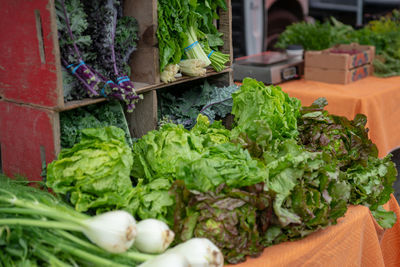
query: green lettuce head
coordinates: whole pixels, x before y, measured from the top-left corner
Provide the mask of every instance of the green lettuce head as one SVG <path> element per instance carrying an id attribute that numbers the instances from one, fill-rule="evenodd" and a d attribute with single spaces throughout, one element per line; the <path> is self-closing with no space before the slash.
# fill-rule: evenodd
<path id="1" fill-rule="evenodd" d="M 121 129 L 113 126 L 101 128 L 91 128 L 82 130 L 81 141 L 69 149 L 63 149 L 59 154 L 58 159 L 49 164 L 47 168 L 47 179 L 46 183 L 54 192 L 69 196 L 69 200 L 75 207 L 75 209 L 81 212 L 87 211 L 92 208 L 99 212 L 115 209 L 125 209 L 129 211 L 129 195 L 132 190 L 132 184 L 130 178 L 130 173 L 133 161 L 131 150 L 125 140 L 125 132 Z"/>

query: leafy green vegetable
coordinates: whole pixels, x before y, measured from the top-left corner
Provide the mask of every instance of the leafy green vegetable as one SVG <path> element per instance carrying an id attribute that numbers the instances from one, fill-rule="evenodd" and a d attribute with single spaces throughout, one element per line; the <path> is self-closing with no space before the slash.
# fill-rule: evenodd
<path id="1" fill-rule="evenodd" d="M 225 1 L 219 0 L 218 1 L 206 0 L 193 1 L 189 0 L 174 1 L 158 0 L 158 24 L 157 35 L 159 43 L 160 55 L 160 71 L 163 72 L 167 65 L 172 65 L 177 64 L 186 57 L 190 59 L 199 59 L 205 62 L 206 67 L 211 64 L 215 70 L 220 71 L 224 69 L 226 63 L 230 60 L 230 56 L 222 53 L 218 52 L 217 47 L 223 45 L 222 34 L 220 34 L 214 24 L 214 20 L 219 18 L 216 10 L 220 7 L 227 10 Z M 216 51 L 211 54 L 211 48 Z"/>
<path id="2" fill-rule="evenodd" d="M 389 15 L 380 17 L 380 19 L 371 21 L 362 29 L 352 32 L 348 37 L 349 42 L 357 42 L 361 44 L 375 46 L 377 56 L 373 62 L 374 68 L 374 73 L 376 76 L 385 77 L 400 75 L 400 10 L 394 10 Z"/>
<path id="3" fill-rule="evenodd" d="M 160 55 L 160 72 L 164 71 L 165 67 L 169 64 L 177 64 L 183 57 L 186 52 L 186 56 L 191 59 L 202 59 L 207 65 L 211 64 L 209 60 L 201 47 L 198 43 L 196 32 L 197 26 L 197 21 L 201 15 L 195 11 L 197 3 L 197 1 L 181 0 L 158 0 L 158 24 L 157 35 L 159 43 Z"/>
<path id="4" fill-rule="evenodd" d="M 199 123 L 203 126 L 194 127 L 193 132 L 185 130 L 182 126 L 170 124 L 165 125 L 158 131 L 154 131 L 150 132 L 139 140 L 134 145 L 133 151 L 134 162 L 132 170 L 132 176 L 136 177 L 143 178 L 146 183 L 152 181 L 157 178 L 167 178 L 173 181 L 177 179 L 184 180 L 189 189 L 195 189 L 203 192 L 210 191 L 214 191 L 221 183 L 225 183 L 231 187 L 240 187 L 254 184 L 263 181 L 267 175 L 263 165 L 250 157 L 249 153 L 238 146 L 228 142 L 227 132 L 220 128 L 213 128 L 211 125 L 209 132 L 204 128 L 209 125 L 208 121 L 204 121 L 205 117 L 200 117 Z"/>
<path id="5" fill-rule="evenodd" d="M 219 32 L 214 23 L 214 20 L 218 20 L 219 16 L 217 12 L 218 8 L 221 8 L 226 11 L 227 9 L 225 0 L 198 0 L 197 3 L 196 11 L 202 15 L 198 23 L 198 28 L 204 35 L 205 33 L 209 46 L 216 50 L 220 46 L 224 44 L 223 40 L 221 39 L 222 33 Z"/>
<path id="6" fill-rule="evenodd" d="M 108 101 L 106 102 L 87 106 L 60 113 L 61 148 L 70 148 L 75 144 L 79 142 L 81 138 L 81 130 L 88 128 L 99 128 L 107 126 L 114 126 L 123 129 L 125 133 L 125 141 L 132 147 L 132 142 L 126 119 L 121 104 L 117 101 Z"/>
<path id="7" fill-rule="evenodd" d="M 385 204 L 390 198 L 390 194 L 393 193 L 393 183 L 396 179 L 397 173 L 394 163 L 390 160 L 391 156 L 390 155 L 382 159 L 375 157 L 369 157 L 366 167 L 360 164 L 355 164 L 346 170 L 347 178 L 352 185 L 351 203 L 356 205 L 361 204 L 369 207 L 373 211 L 377 209 L 379 205 Z"/>
<path id="8" fill-rule="evenodd" d="M 250 187 L 246 190 L 238 189 L 232 189 L 223 184 L 219 186 L 216 192 L 211 192 L 201 193 L 194 191 L 188 191 L 185 187 L 183 183 L 178 181 L 173 186 L 171 190 L 176 199 L 175 220 L 174 231 L 176 234 L 176 239 L 180 242 L 187 240 L 193 237 L 205 237 L 209 239 L 220 248 L 224 255 L 226 261 L 230 263 L 237 263 L 245 260 L 245 255 L 257 256 L 262 252 L 263 247 L 260 241 L 268 225 L 271 218 L 270 205 L 270 198 L 263 190 L 262 184 Z"/>
<path id="9" fill-rule="evenodd" d="M 172 181 L 175 176 L 177 163 L 181 161 L 198 159 L 203 149 L 203 139 L 199 136 L 194 135 L 185 129 L 184 129 L 182 125 L 166 124 L 159 130 L 150 131 L 133 145 L 133 158 L 132 177 L 143 178 L 145 184 L 159 178 L 166 178 Z"/>
<path id="10" fill-rule="evenodd" d="M 300 101 L 296 98 L 291 98 L 277 86 L 267 86 L 262 83 L 250 78 L 245 78 L 241 87 L 238 91 L 232 94 L 233 100 L 232 114 L 235 115 L 236 126 L 232 131 L 232 137 L 236 142 L 240 143 L 245 147 L 250 147 L 249 141 L 254 142 L 261 146 L 264 151 L 270 151 L 279 141 L 287 139 L 294 139 L 298 136 L 297 123 L 297 119 L 300 114 Z M 266 134 L 260 136 L 258 132 L 262 131 Z M 258 153 L 251 150 L 250 153 Z"/>
<path id="11" fill-rule="evenodd" d="M 224 54 L 218 51 L 218 48 L 224 44 L 222 37 L 223 33 L 219 32 L 213 21 L 218 20 L 219 16 L 217 12 L 219 8 L 227 11 L 227 8 L 225 0 L 198 0 L 196 9 L 197 13 L 201 14 L 201 18 L 198 22 L 198 28 L 197 35 L 200 42 L 203 47 L 204 51 L 207 55 L 211 61 L 211 65 L 217 72 L 221 71 L 225 68 L 225 64 L 230 61 L 230 54 Z"/>
<path id="12" fill-rule="evenodd" d="M 162 178 L 158 178 L 146 184 L 143 184 L 143 180 L 139 178 L 138 184 L 134 187 L 132 200 L 133 214 L 139 218 L 143 220 L 143 219 L 154 218 L 170 224 L 173 214 L 172 214 L 175 202 L 172 196 L 169 192 L 171 186 L 171 182 L 167 179 Z"/>
<path id="13" fill-rule="evenodd" d="M 376 210 L 372 211 L 371 212 L 375 219 L 382 228 L 388 229 L 392 227 L 396 223 L 397 219 L 396 214 L 393 214 L 395 213 L 391 211 L 387 211 L 381 206 L 379 206 Z"/>
<path id="14" fill-rule="evenodd" d="M 275 46 L 279 48 L 285 49 L 288 45 L 297 44 L 302 45 L 305 50 L 321 50 L 329 48 L 335 44 L 340 43 L 346 40 L 346 34 L 354 30 L 351 26 L 343 24 L 332 17 L 331 21 L 327 21 L 323 23 L 316 21 L 315 23 L 303 22 L 295 23 L 288 26 L 285 30 L 279 37 L 278 41 Z"/>
<path id="15" fill-rule="evenodd" d="M 127 106 L 127 111 L 132 111 L 141 96 L 136 95 L 133 84 L 126 75 L 130 72 L 127 62 L 131 53 L 135 50 L 136 46 L 138 27 L 134 18 L 121 18 L 122 14 L 121 4 L 118 0 L 96 1 L 62 0 L 55 1 L 62 66 L 63 64 L 63 77 L 65 101 L 90 96 L 88 97 L 108 96 L 124 102 Z M 86 90 L 82 96 L 82 88 L 78 87 L 82 87 Z"/>
<path id="16" fill-rule="evenodd" d="M 75 207 L 76 211 L 87 211 L 90 209 L 95 209 L 97 213 L 115 209 L 124 209 L 128 211 L 132 210 L 130 203 L 130 192 L 132 192 L 132 184 L 130 178 L 130 174 L 132 163 L 132 153 L 130 148 L 125 141 L 125 133 L 120 129 L 113 126 L 95 129 L 91 128 L 82 130 L 81 141 L 69 149 L 63 149 L 59 154 L 58 159 L 49 164 L 47 168 L 47 186 L 53 189 L 55 192 L 70 196 L 70 201 Z"/>
<path id="17" fill-rule="evenodd" d="M 298 126 L 300 143 L 309 151 L 324 151 L 330 154 L 338 163 L 339 167 L 345 170 L 351 165 L 356 163 L 366 165 L 369 157 L 378 157 L 378 152 L 377 148 L 368 137 L 368 131 L 365 127 L 367 120 L 365 115 L 358 114 L 352 122 L 343 116 L 337 116 L 329 114 L 324 108 L 327 104 L 326 98 L 319 98 L 310 107 L 302 107 L 301 112 L 301 116 L 298 121 Z"/>
<path id="18" fill-rule="evenodd" d="M 314 102 L 311 106 L 302 108 L 299 120 L 299 141 L 309 151 L 323 151 L 331 156 L 344 173 L 346 181 L 351 185 L 351 197 L 348 202 L 356 205 L 361 204 L 369 207 L 371 211 L 376 211 L 380 205 L 384 204 L 388 201 L 393 190 L 392 185 L 396 179 L 397 173 L 394 163 L 390 159 L 390 155 L 380 160 L 378 157 L 378 150 L 376 146 L 368 137 L 368 131 L 365 127 L 367 121 L 364 115 L 359 114 L 351 121 L 344 117 L 332 115 L 322 108 L 327 105 L 326 99 L 320 98 Z M 394 220 L 394 213 L 387 213 L 385 220 L 381 220 L 379 216 L 376 221 L 385 223 L 381 226 L 386 227 L 387 223 Z M 382 210 L 373 214 L 383 217 L 384 211 Z"/>
<path id="19" fill-rule="evenodd" d="M 221 144 L 230 142 L 230 131 L 223 126 L 221 121 L 215 121 L 211 125 L 208 117 L 200 114 L 197 119 L 197 123 L 191 130 L 191 132 L 197 135 L 202 135 L 205 140 L 203 143 L 205 146 L 210 147 L 216 144 Z"/>
<path id="20" fill-rule="evenodd" d="M 251 158 L 247 150 L 244 150 L 237 145 L 230 143 L 223 143 L 209 148 L 197 159 L 191 159 L 188 163 L 183 160 L 177 162 L 176 171 L 176 179 L 184 181 L 188 189 L 195 190 L 202 192 L 215 191 L 218 186 L 225 183 L 230 188 L 238 188 L 251 185 L 265 181 L 268 177 L 268 173 L 262 163 Z"/>
<path id="21" fill-rule="evenodd" d="M 206 80 L 202 86 L 193 88 L 185 91 L 182 95 L 175 96 L 168 92 L 161 92 L 159 95 L 159 120 L 166 118 L 174 123 L 183 125 L 186 129 L 190 129 L 196 124 L 196 119 L 200 113 L 206 115 L 212 124 L 216 118 L 224 118 L 231 112 L 232 106 L 232 93 L 238 90 L 239 86 L 235 85 L 220 88 L 210 85 Z"/>
<path id="22" fill-rule="evenodd" d="M 346 182 L 336 165 L 332 163 L 330 157 L 323 153 L 316 153 L 308 152 L 296 144 L 294 140 L 289 140 L 282 143 L 279 148 L 279 153 L 275 155 L 275 159 L 268 159 L 266 165 L 269 172 L 269 180 L 265 185 L 265 189 L 274 196 L 273 203 L 273 210 L 279 222 L 277 226 L 281 228 L 282 233 L 274 242 L 302 237 L 318 229 L 335 223 L 338 218 L 344 215 L 347 209 L 347 202 L 350 196 L 350 187 Z"/>

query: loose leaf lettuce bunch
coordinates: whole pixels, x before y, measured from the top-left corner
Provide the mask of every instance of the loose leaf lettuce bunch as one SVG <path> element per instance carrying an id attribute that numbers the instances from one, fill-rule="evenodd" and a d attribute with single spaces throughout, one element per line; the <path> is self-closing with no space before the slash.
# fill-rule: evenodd
<path id="1" fill-rule="evenodd" d="M 208 192 L 202 193 L 195 191 L 188 191 L 182 181 L 176 181 L 171 189 L 171 193 L 174 195 L 176 200 L 174 233 L 176 233 L 176 241 L 181 242 L 187 240 L 193 237 L 205 237 L 209 239 L 221 249 L 227 262 L 232 263 L 237 263 L 245 260 L 245 256 L 249 255 L 254 256 L 258 256 L 262 251 L 264 247 L 261 243 L 262 237 L 267 229 L 272 215 L 269 195 L 264 192 L 262 184 L 257 184 L 253 186 L 240 189 L 233 189 L 222 183 L 215 192 Z"/>
<path id="2" fill-rule="evenodd" d="M 63 149 L 59 154 L 58 159 L 49 164 L 47 168 L 47 186 L 51 188 L 54 192 L 69 196 L 69 201 L 74 205 L 76 210 L 82 212 L 90 210 L 94 210 L 99 213 L 109 210 L 124 209 L 131 212 L 130 201 L 132 189 L 132 184 L 130 178 L 130 173 L 133 159 L 131 150 L 125 140 L 125 134 L 123 130 L 113 126 L 101 128 L 91 128 L 82 130 L 81 141 L 69 149 Z"/>
<path id="3" fill-rule="evenodd" d="M 245 78 L 240 89 L 232 94 L 233 100 L 232 114 L 234 114 L 236 125 L 232 132 L 232 139 L 241 144 L 245 147 L 250 148 L 250 152 L 253 156 L 257 156 L 264 151 L 272 150 L 280 141 L 288 139 L 294 139 L 298 137 L 297 120 L 300 114 L 300 100 L 290 97 L 277 86 L 267 86 L 262 83 L 250 78 Z"/>
<path id="4" fill-rule="evenodd" d="M 385 212 L 380 206 L 384 204 L 388 201 L 393 190 L 392 185 L 396 179 L 397 173 L 394 163 L 390 159 L 390 155 L 382 159 L 378 159 L 378 150 L 376 146 L 368 137 L 368 130 L 365 126 L 367 121 L 364 115 L 358 114 L 352 121 L 344 117 L 332 115 L 322 108 L 327 105 L 326 99 L 318 99 L 309 107 L 303 107 L 301 111 L 301 116 L 299 119 L 299 142 L 309 151 L 323 151 L 331 155 L 332 159 L 337 162 L 347 181 L 351 186 L 351 197 L 348 202 L 356 205 L 361 204 L 369 207 L 382 227 L 387 227 L 395 222 L 395 214 L 392 212 Z"/>
<path id="5" fill-rule="evenodd" d="M 133 210 L 133 214 L 136 218 L 140 218 L 142 220 L 146 219 L 153 218 L 163 221 L 168 224 L 172 227 L 173 218 L 173 212 L 175 204 L 174 198 L 169 192 L 172 184 L 171 181 L 165 178 L 158 178 L 146 184 L 143 183 L 143 179 L 139 179 L 137 185 L 133 188 L 131 206 Z"/>
<path id="6" fill-rule="evenodd" d="M 265 185 L 265 190 L 272 196 L 273 202 L 273 210 L 277 220 L 273 224 L 264 240 L 265 245 L 303 237 L 316 230 L 336 223 L 337 219 L 345 214 L 347 207 L 347 203 L 350 197 L 350 186 L 337 166 L 326 153 L 306 151 L 293 140 L 286 140 L 279 147 L 279 152 L 266 159 L 266 165 L 269 172 L 269 177 L 268 181 Z"/>
<path id="7" fill-rule="evenodd" d="M 257 161 L 252 159 L 249 153 L 238 146 L 229 142 L 229 138 L 226 135 L 228 131 L 217 127 L 209 126 L 208 119 L 204 116 L 200 115 L 198 121 L 199 125 L 194 127 L 192 132 L 185 129 L 180 125 L 168 124 L 163 126 L 160 130 L 150 132 L 134 144 L 133 151 L 134 162 L 132 170 L 132 176 L 139 178 L 143 178 L 145 183 L 150 182 L 157 178 L 166 178 L 172 181 L 179 179 L 184 181 L 188 188 L 197 190 L 202 192 L 213 191 L 222 183 L 234 188 L 250 185 L 261 182 L 266 179 L 267 174 L 263 165 Z"/>
<path id="8" fill-rule="evenodd" d="M 224 143 L 209 148 L 204 151 L 198 159 L 191 159 L 190 161 L 182 160 L 177 162 L 176 179 L 184 181 L 188 189 L 196 190 L 202 192 L 215 191 L 218 186 L 225 183 L 229 188 L 239 188 L 245 186 L 249 186 L 263 181 L 268 177 L 268 173 L 262 163 L 252 158 L 247 150 L 243 150 L 240 146 L 230 143 Z"/>
<path id="9" fill-rule="evenodd" d="M 377 148 L 368 137 L 368 131 L 365 127 L 367 120 L 365 115 L 359 114 L 351 121 L 342 116 L 337 116 L 329 114 L 324 108 L 328 103 L 325 98 L 319 98 L 310 107 L 302 107 L 301 112 L 301 116 L 298 121 L 298 126 L 300 143 L 309 151 L 324 151 L 330 154 L 334 159 L 338 161 L 338 165 L 344 170 L 356 162 L 366 166 L 369 157 L 378 157 L 378 152 Z"/>
<path id="10" fill-rule="evenodd" d="M 203 139 L 199 136 L 192 134 L 181 125 L 170 124 L 166 124 L 159 130 L 150 131 L 133 145 L 133 159 L 132 176 L 138 178 L 143 178 L 145 184 L 154 180 L 157 178 L 166 178 L 173 181 L 176 176 L 176 166 L 181 161 L 190 161 L 199 158 L 203 148 Z"/>

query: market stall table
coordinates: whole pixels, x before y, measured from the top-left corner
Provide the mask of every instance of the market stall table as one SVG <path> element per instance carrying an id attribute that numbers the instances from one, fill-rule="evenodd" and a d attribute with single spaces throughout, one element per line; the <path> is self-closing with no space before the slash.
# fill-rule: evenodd
<path id="1" fill-rule="evenodd" d="M 371 139 L 377 146 L 379 150 L 379 156 L 382 157 L 400 146 L 400 76 L 388 78 L 380 78 L 371 76 L 364 79 L 346 85 L 332 84 L 303 80 L 296 80 L 280 84 L 281 88 L 292 97 L 300 98 L 302 105 L 308 106 L 315 100 L 320 97 L 325 97 L 328 101 L 328 106 L 325 108 L 332 114 L 344 116 L 352 120 L 356 114 L 361 113 L 366 115 L 368 120 L 367 126 L 370 130 L 369 135 Z"/>
<path id="2" fill-rule="evenodd" d="M 400 266 L 400 224 L 398 219 L 396 223 L 391 229 L 384 230 L 376 223 L 368 208 L 363 206 L 350 206 L 345 216 L 339 219 L 337 224 L 315 232 L 301 240 L 285 242 L 277 245 L 270 246 L 263 251 L 262 255 L 256 258 L 248 258 L 246 262 L 235 265 L 228 265 L 231 267 L 255 267 L 312 266 L 316 266 L 331 267 L 329 266 L 352 267 L 358 266 L 367 267 L 390 267 Z M 397 218 L 400 218 L 400 207 L 392 194 L 390 201 L 384 205 L 385 209 L 396 212 Z"/>

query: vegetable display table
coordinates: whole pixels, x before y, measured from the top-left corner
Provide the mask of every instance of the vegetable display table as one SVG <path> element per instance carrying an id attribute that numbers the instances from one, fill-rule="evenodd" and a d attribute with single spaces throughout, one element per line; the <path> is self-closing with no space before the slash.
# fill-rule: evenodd
<path id="1" fill-rule="evenodd" d="M 384 230 L 376 223 L 368 208 L 363 206 L 350 206 L 345 216 L 339 219 L 337 224 L 318 231 L 301 240 L 290 242 L 286 242 L 266 248 L 261 256 L 254 258 L 248 258 L 246 262 L 235 265 L 228 265 L 231 267 L 258 267 L 299 266 L 337 266 L 344 267 L 348 266 L 379 267 L 384 266 L 389 267 L 400 266 L 400 207 L 392 194 L 390 201 L 384 205 L 384 208 L 395 212 L 398 219 L 395 225 L 390 229 Z"/>
<path id="2" fill-rule="evenodd" d="M 319 97 L 325 97 L 328 101 L 328 106 L 325 108 L 332 114 L 344 116 L 352 120 L 356 114 L 361 113 L 365 114 L 368 120 L 367 125 L 369 129 L 369 136 L 379 149 L 379 156 L 381 157 L 400 146 L 400 125 L 399 121 L 400 115 L 400 77 L 382 78 L 371 76 L 356 82 L 345 85 L 331 84 L 319 82 L 303 80 L 296 80 L 281 84 L 282 89 L 292 97 L 298 98 L 302 101 L 302 105 L 308 106 Z"/>

